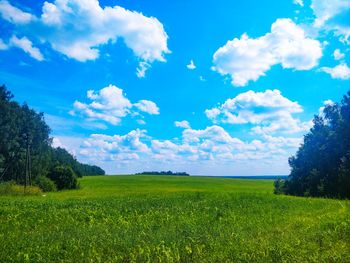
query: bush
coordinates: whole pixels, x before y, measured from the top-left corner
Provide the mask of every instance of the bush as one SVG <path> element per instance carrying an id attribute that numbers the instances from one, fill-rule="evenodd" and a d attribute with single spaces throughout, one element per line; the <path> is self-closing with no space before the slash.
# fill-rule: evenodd
<path id="1" fill-rule="evenodd" d="M 285 190 L 285 185 L 286 181 L 279 178 L 280 179 L 275 180 L 274 183 L 274 194 L 283 194 Z"/>
<path id="2" fill-rule="evenodd" d="M 15 181 L 8 181 L 10 182 L 1 183 L 0 186 L 0 195 L 38 195 L 42 193 L 42 191 L 39 187 L 35 186 L 27 186 L 26 189 L 23 185 L 19 185 L 14 182 Z"/>
<path id="3" fill-rule="evenodd" d="M 57 191 L 57 188 L 55 182 L 45 176 L 39 176 L 36 180 L 35 182 L 36 186 L 40 187 L 43 191 L 44 192 L 50 192 Z"/>
<path id="4" fill-rule="evenodd" d="M 56 185 L 58 190 L 67 189 L 76 189 L 78 188 L 78 184 L 77 177 L 71 167 L 61 166 L 57 166 L 52 169 L 51 170 L 48 176 L 51 180 L 55 182 Z"/>

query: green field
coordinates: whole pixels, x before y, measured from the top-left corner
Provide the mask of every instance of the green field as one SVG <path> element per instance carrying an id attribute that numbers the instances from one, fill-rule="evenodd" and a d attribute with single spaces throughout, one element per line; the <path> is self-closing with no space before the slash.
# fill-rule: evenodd
<path id="1" fill-rule="evenodd" d="M 138 176 L 106 176 L 104 177 L 86 177 L 81 180 L 81 189 L 34 196 L 0 196 L 0 262 L 350 262 L 350 201 L 280 196 L 273 195 L 273 180 L 252 180 L 194 177 Z"/>

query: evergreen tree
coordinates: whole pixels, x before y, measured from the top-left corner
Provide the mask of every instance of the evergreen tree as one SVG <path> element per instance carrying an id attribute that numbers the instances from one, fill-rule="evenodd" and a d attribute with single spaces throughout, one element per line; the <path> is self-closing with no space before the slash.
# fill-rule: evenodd
<path id="1" fill-rule="evenodd" d="M 99 167 L 80 163 L 68 152 L 64 149 L 51 147 L 52 141 L 50 137 L 50 128 L 45 122 L 43 113 L 39 113 L 29 108 L 27 104 L 20 105 L 13 100 L 13 95 L 4 85 L 0 87 L 0 181 L 8 181 L 13 180 L 20 184 L 28 183 L 28 173 L 32 182 L 41 176 L 48 176 L 58 166 L 68 167 L 73 170 L 74 176 L 76 175 L 80 177 L 86 175 L 102 175 L 106 173 Z"/>

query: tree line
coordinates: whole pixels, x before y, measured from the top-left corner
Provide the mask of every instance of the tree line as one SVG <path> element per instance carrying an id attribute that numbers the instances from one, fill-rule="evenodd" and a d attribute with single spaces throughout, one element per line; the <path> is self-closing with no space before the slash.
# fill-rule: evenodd
<path id="1" fill-rule="evenodd" d="M 137 173 L 134 175 L 165 175 L 182 176 L 189 176 L 189 174 L 185 172 L 180 172 L 164 171 L 148 171 L 150 172 L 144 171 L 146 172 Z"/>
<path id="2" fill-rule="evenodd" d="M 72 188 L 77 188 L 77 178 L 86 175 L 105 175 L 104 170 L 97 166 L 84 164 L 77 161 L 76 158 L 63 148 L 56 148 L 52 147 L 52 139 L 50 135 L 51 130 L 45 121 L 43 113 L 39 113 L 32 109 L 25 103 L 21 105 L 17 102 L 13 100 L 13 94 L 3 84 L 0 88 L 0 181 L 14 181 L 18 184 L 30 185 L 33 184 L 49 184 L 59 189 Z"/>
<path id="3" fill-rule="evenodd" d="M 287 180 L 275 180 L 275 193 L 283 193 L 291 195 L 304 196 L 346 198 L 350 198 L 350 90 L 343 98 L 340 103 L 333 103 L 325 106 L 321 114 L 315 116 L 313 120 L 313 126 L 308 134 L 305 135 L 303 143 L 298 150 L 295 156 L 289 158 L 289 164 L 291 168 L 291 172 Z"/>

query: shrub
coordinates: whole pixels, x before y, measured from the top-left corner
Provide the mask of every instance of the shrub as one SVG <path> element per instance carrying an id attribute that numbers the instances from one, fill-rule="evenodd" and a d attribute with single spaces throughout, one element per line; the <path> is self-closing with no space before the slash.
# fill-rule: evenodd
<path id="1" fill-rule="evenodd" d="M 57 189 L 56 184 L 52 180 L 45 176 L 39 176 L 36 180 L 35 182 L 36 186 L 40 187 L 43 191 L 44 192 L 50 192 L 57 191 Z"/>
<path id="2" fill-rule="evenodd" d="M 42 191 L 39 187 L 35 186 L 27 186 L 26 189 L 23 185 L 19 185 L 17 184 L 13 181 L 8 181 L 10 182 L 1 183 L 0 186 L 0 195 L 37 195 L 41 193 L 42 193 Z"/>
<path id="3" fill-rule="evenodd" d="M 274 183 L 274 194 L 283 194 L 285 190 L 285 185 L 286 181 L 279 178 L 280 179 L 275 180 Z"/>
<path id="4" fill-rule="evenodd" d="M 55 182 L 56 185 L 58 190 L 67 189 L 76 189 L 78 188 L 78 184 L 77 177 L 71 167 L 61 166 L 57 166 L 52 169 L 51 170 L 48 176 L 51 180 Z"/>

